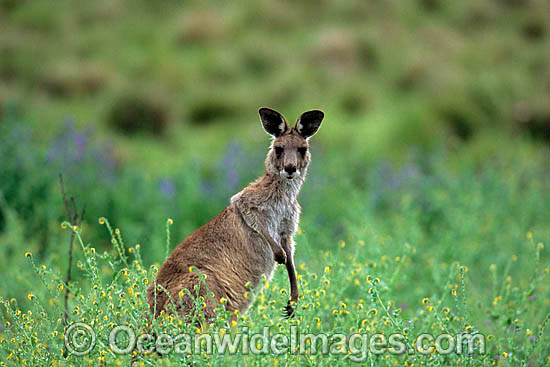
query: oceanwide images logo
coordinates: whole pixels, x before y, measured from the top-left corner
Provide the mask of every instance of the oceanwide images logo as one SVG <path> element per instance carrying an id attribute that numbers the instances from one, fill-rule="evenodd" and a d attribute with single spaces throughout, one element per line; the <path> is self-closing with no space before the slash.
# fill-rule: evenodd
<path id="1" fill-rule="evenodd" d="M 257 354 L 276 354 L 344 355 L 354 362 L 364 362 L 369 354 L 430 354 L 434 353 L 445 354 L 485 354 L 485 336 L 481 334 L 442 334 L 435 336 L 431 334 L 421 334 L 412 340 L 404 335 L 396 333 L 388 336 L 381 334 L 341 333 L 325 334 L 299 333 L 298 326 L 292 325 L 289 333 L 270 333 L 270 327 L 264 327 L 262 333 L 254 333 L 245 326 L 238 333 L 188 334 L 184 333 L 176 335 L 162 334 L 136 334 L 132 328 L 122 325 L 114 327 L 108 335 L 107 340 L 98 342 L 96 332 L 86 323 L 75 323 L 69 326 L 65 335 L 65 345 L 69 353 L 78 356 L 89 355 L 98 344 L 106 347 L 114 354 L 128 354 L 134 351 L 144 354 L 155 352 L 162 355 L 173 353 L 184 354 Z"/>

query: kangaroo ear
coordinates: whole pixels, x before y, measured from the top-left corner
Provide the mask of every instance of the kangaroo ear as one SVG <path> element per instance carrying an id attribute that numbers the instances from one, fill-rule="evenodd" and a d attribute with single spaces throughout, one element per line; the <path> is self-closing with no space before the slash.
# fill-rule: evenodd
<path id="1" fill-rule="evenodd" d="M 307 139 L 314 135 L 318 130 L 324 117 L 324 113 L 319 110 L 312 110 L 303 113 L 298 119 L 295 128 L 300 135 L 304 138 Z"/>
<path id="2" fill-rule="evenodd" d="M 288 128 L 285 118 L 278 112 L 274 110 L 269 108 L 264 107 L 259 109 L 259 112 L 264 130 L 270 135 L 277 137 L 281 136 Z"/>

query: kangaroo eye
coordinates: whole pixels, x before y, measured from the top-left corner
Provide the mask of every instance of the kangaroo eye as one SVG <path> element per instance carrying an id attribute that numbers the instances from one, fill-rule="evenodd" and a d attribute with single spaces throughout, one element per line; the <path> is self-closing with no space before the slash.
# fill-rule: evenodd
<path id="1" fill-rule="evenodd" d="M 276 146 L 275 148 L 275 152 L 277 156 L 280 156 L 283 152 L 284 149 L 282 147 Z"/>
<path id="2" fill-rule="evenodd" d="M 307 148 L 305 147 L 300 147 L 299 146 L 298 151 L 302 156 L 306 156 L 305 155 L 307 151 Z"/>

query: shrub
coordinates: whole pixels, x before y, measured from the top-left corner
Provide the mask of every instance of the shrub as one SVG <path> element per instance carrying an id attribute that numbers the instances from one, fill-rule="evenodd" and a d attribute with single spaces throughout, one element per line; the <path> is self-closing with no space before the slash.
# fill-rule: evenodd
<path id="1" fill-rule="evenodd" d="M 126 134 L 147 133 L 151 133 L 155 135 L 162 135 L 166 130 L 169 119 L 169 112 L 163 104 L 152 97 L 140 94 L 132 93 L 128 93 L 117 98 L 109 110 L 107 118 L 108 124 L 113 128 Z"/>
<path id="2" fill-rule="evenodd" d="M 207 124 L 219 120 L 229 119 L 237 115 L 238 109 L 238 105 L 234 104 L 228 97 L 217 94 L 209 94 L 201 95 L 194 98 L 189 104 L 186 114 L 191 123 L 198 125 Z"/>

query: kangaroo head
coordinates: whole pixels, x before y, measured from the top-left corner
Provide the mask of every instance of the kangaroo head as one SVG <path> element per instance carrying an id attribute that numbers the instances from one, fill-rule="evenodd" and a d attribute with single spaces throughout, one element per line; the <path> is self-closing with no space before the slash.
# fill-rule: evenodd
<path id="1" fill-rule="evenodd" d="M 324 117 L 324 112 L 317 110 L 313 110 L 305 112 L 299 117 L 294 127 L 291 128 L 284 117 L 277 111 L 267 108 L 261 108 L 259 112 L 264 130 L 273 137 L 273 140 L 265 162 L 267 172 L 273 175 L 278 175 L 284 180 L 292 180 L 298 177 L 303 177 L 307 171 L 308 166 L 311 158 L 308 141 L 318 130 Z"/>

